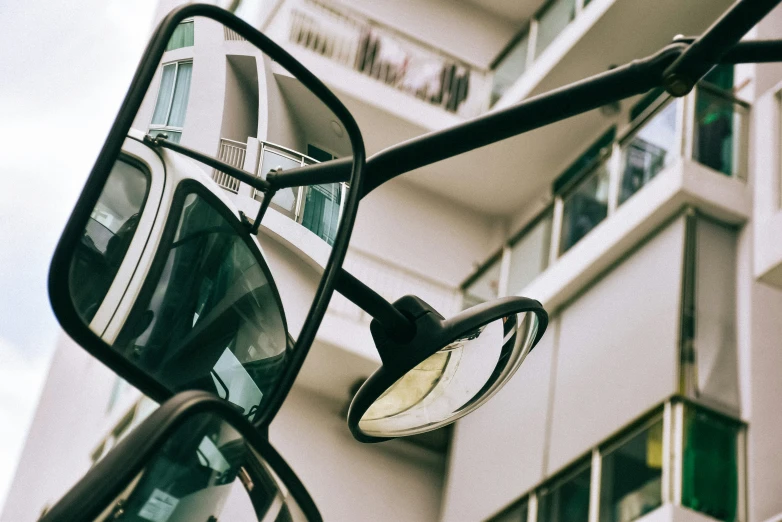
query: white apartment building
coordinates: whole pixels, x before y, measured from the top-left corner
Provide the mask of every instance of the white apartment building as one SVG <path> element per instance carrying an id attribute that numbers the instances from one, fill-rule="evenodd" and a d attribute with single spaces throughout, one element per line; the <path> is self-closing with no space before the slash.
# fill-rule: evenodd
<path id="1" fill-rule="evenodd" d="M 344 418 L 353 387 L 378 365 L 365 314 L 336 295 L 295 387 L 271 428 L 271 439 L 308 488 L 326 520 L 402 520 L 568 522 L 770 520 L 782 513 L 782 423 L 780 419 L 782 354 L 782 182 L 782 64 L 718 67 L 687 97 L 672 100 L 660 92 L 648 93 L 410 173 L 376 190 L 362 202 L 345 268 L 389 299 L 416 293 L 447 317 L 465 306 L 509 294 L 540 299 L 552 317 L 546 334 L 507 386 L 482 408 L 448 428 L 415 440 L 363 445 L 351 440 Z M 333 89 L 359 122 L 369 154 L 423 133 L 447 127 L 659 50 L 676 35 L 698 35 L 732 3 L 726 0 L 636 2 L 632 0 L 482 0 L 401 2 L 390 0 L 281 0 L 241 5 L 238 12 L 278 42 Z M 153 407 L 65 337 L 57 353 L 1 520 L 33 520 Z M 294 162 L 309 162 L 311 145 L 337 156 L 345 153 L 321 143 L 286 143 L 271 130 L 264 135 L 237 130 L 209 137 L 209 146 L 246 169 L 261 167 L 266 154 L 279 154 Z M 240 55 L 233 35 L 201 29 L 196 19 L 193 43 L 171 50 L 172 61 L 196 71 L 199 38 L 221 40 Z M 250 188 L 216 175 L 215 179 L 249 215 L 255 203 Z M 778 8 L 748 35 L 753 39 L 782 38 L 782 8 Z M 302 207 L 278 208 L 271 209 L 318 236 Z M 273 258 L 280 231 L 265 228 L 258 237 Z M 275 270 L 287 274 L 300 265 L 279 254 Z M 160 120 L 155 126 L 175 135 L 182 125 Z M 246 63 L 234 58 L 233 71 L 241 78 Z M 161 2 L 160 17 L 179 2 Z M 151 105 L 138 119 L 155 120 Z"/>

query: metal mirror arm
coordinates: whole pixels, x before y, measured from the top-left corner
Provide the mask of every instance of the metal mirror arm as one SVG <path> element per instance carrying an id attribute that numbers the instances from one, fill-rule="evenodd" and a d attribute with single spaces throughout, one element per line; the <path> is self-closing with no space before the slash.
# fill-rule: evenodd
<path id="1" fill-rule="evenodd" d="M 263 192 L 269 191 L 270 183 L 243 170 L 237 168 L 204 154 L 189 148 L 170 141 L 164 135 L 152 136 L 148 134 L 144 136 L 144 143 L 150 146 L 157 146 L 166 148 L 196 160 L 220 171 Z"/>
<path id="2" fill-rule="evenodd" d="M 395 342 L 402 344 L 407 343 L 415 337 L 416 330 L 414 322 L 403 314 L 392 304 L 387 301 L 373 290 L 342 268 L 338 274 L 334 289 L 366 312 L 381 324 L 387 336 Z"/>
<path id="3" fill-rule="evenodd" d="M 737 44 L 742 37 L 775 7 L 779 4 L 781 0 L 739 0 L 690 45 L 684 51 L 676 60 L 665 69 L 662 76 L 663 85 L 669 94 L 680 97 L 689 93 L 697 82 L 732 48 Z"/>

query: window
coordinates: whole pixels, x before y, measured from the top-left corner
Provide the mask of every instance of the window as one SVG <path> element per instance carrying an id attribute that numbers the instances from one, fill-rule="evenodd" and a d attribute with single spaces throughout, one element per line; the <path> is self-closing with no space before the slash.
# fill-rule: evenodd
<path id="1" fill-rule="evenodd" d="M 538 489 L 538 511 L 537 518 L 538 522 L 587 522 L 589 515 L 589 508 L 591 473 L 591 465 L 585 465 L 544 487 Z"/>
<path id="2" fill-rule="evenodd" d="M 670 165 L 677 155 L 676 114 L 676 104 L 670 103 L 661 108 L 654 114 L 627 140 L 622 143 L 622 152 L 623 170 L 619 198 L 620 205 L 628 199 L 666 167 Z"/>
<path id="3" fill-rule="evenodd" d="M 560 254 L 568 250 L 607 217 L 608 210 L 609 180 L 610 175 L 606 161 L 602 159 L 584 180 L 580 182 L 570 194 L 563 198 L 562 230 L 560 248 Z"/>
<path id="4" fill-rule="evenodd" d="M 267 273 L 247 245 L 246 231 L 211 204 L 215 197 L 194 185 L 180 184 L 163 235 L 163 239 L 138 298 L 112 348 L 131 357 L 138 368 L 166 383 L 172 390 L 201 389 L 214 392 L 241 407 L 250 421 L 264 398 L 274 391 L 288 360 L 287 340 L 277 294 L 269 283 Z"/>
<path id="5" fill-rule="evenodd" d="M 684 447 L 682 477 L 682 504 L 719 520 L 736 521 L 738 514 L 738 435 L 740 427 L 737 423 L 710 413 L 687 406 L 684 415 Z"/>
<path id="6" fill-rule="evenodd" d="M 513 43 L 511 48 L 499 62 L 494 70 L 491 98 L 492 107 L 522 75 L 526 69 L 529 43 L 529 34 L 527 31 L 517 42 Z"/>
<path id="7" fill-rule="evenodd" d="M 166 47 L 166 51 L 169 51 L 186 47 L 190 47 L 194 45 L 194 20 L 188 20 L 180 23 L 174 31 Z"/>
<path id="8" fill-rule="evenodd" d="M 516 242 L 511 244 L 510 251 L 510 267 L 508 277 L 508 294 L 517 295 L 533 280 L 548 267 L 550 248 L 552 213 L 549 211 L 539 218 Z"/>
<path id="9" fill-rule="evenodd" d="M 649 426 L 610 449 L 603 454 L 601 471 L 600 522 L 628 522 L 636 519 L 662 505 L 662 478 L 663 456 L 662 446 L 663 424 L 662 418 L 659 418 Z"/>
<path id="10" fill-rule="evenodd" d="M 554 0 L 546 6 L 537 18 L 538 22 L 536 45 L 535 46 L 535 56 L 538 57 L 554 40 L 575 17 L 576 4 L 576 0 Z"/>
<path id="11" fill-rule="evenodd" d="M 69 285 L 75 309 L 84 322 L 89 324 L 93 319 L 111 286 L 134 236 L 149 187 L 149 175 L 135 162 L 121 157 L 114 165 L 83 232 L 69 268 Z"/>
<path id="12" fill-rule="evenodd" d="M 501 256 L 497 255 L 476 277 L 464 287 L 463 298 L 463 308 L 468 308 L 481 303 L 497 298 L 499 294 L 499 284 L 501 261 Z"/>
<path id="13" fill-rule="evenodd" d="M 180 143 L 187 108 L 192 74 L 193 61 L 182 61 L 163 65 L 160 87 L 150 126 L 150 135 L 155 136 L 163 133 L 167 134 L 170 141 Z"/>

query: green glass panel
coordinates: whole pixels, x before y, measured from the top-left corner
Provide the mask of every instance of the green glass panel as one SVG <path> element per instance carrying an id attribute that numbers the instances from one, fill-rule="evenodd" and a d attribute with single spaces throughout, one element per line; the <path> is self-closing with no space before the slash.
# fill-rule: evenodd
<path id="1" fill-rule="evenodd" d="M 538 491 L 538 511 L 537 518 L 538 522 L 587 522 L 589 515 L 589 506 L 591 467 L 586 467 L 575 474 L 556 482 L 550 486 L 545 486 Z"/>
<path id="2" fill-rule="evenodd" d="M 607 217 L 608 209 L 608 191 L 610 174 L 606 163 L 604 162 L 597 166 L 593 172 L 586 177 L 564 200 L 563 206 L 562 231 L 560 247 L 560 253 L 564 253 L 574 245 Z"/>
<path id="3" fill-rule="evenodd" d="M 537 37 L 535 49 L 535 56 L 538 57 L 554 40 L 575 17 L 576 4 L 575 0 L 554 0 L 542 11 L 538 17 L 538 24 Z"/>
<path id="4" fill-rule="evenodd" d="M 329 245 L 333 245 L 338 227 L 340 200 L 340 183 L 306 187 L 306 196 L 302 219 L 302 225 L 326 241 Z"/>
<path id="5" fill-rule="evenodd" d="M 169 51 L 180 48 L 194 46 L 194 21 L 181 22 L 174 31 L 166 47 L 166 51 Z"/>
<path id="6" fill-rule="evenodd" d="M 490 519 L 489 522 L 527 522 L 528 516 L 528 500 L 525 498 L 520 502 L 513 505 Z"/>
<path id="7" fill-rule="evenodd" d="M 682 504 L 714 518 L 725 521 L 733 521 L 737 519 L 738 490 L 738 448 L 737 441 L 739 426 L 715 415 L 689 408 L 685 411 L 684 434 L 684 446 L 682 480 Z"/>
<path id="8" fill-rule="evenodd" d="M 734 146 L 738 132 L 737 117 L 733 102 L 703 89 L 699 89 L 697 93 L 695 121 L 695 146 L 693 152 L 694 159 L 704 165 L 729 176 L 735 175 L 734 158 Z"/>
<path id="9" fill-rule="evenodd" d="M 491 98 L 491 106 L 495 104 L 526 70 L 528 49 L 529 41 L 528 34 L 525 34 L 502 59 L 494 70 Z"/>

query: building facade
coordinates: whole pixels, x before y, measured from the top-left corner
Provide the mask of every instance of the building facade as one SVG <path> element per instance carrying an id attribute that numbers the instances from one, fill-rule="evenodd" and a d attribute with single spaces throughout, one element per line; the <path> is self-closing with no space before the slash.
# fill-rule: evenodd
<path id="1" fill-rule="evenodd" d="M 552 317 L 546 335 L 505 388 L 479 410 L 429 438 L 370 445 L 353 442 L 343 420 L 354 385 L 379 366 L 364 313 L 336 294 L 301 374 L 271 430 L 272 441 L 302 479 L 327 520 L 393 520 L 595 522 L 733 520 L 764 522 L 782 514 L 782 443 L 780 438 L 782 301 L 782 64 L 717 67 L 684 99 L 654 91 L 415 171 L 381 187 L 362 201 L 345 267 L 388 299 L 416 293 L 446 316 L 473 304 L 510 294 L 540 299 Z M 423 133 L 439 130 L 655 52 L 676 36 L 702 33 L 731 3 L 726 0 L 641 3 L 625 0 L 567 0 L 511 2 L 492 0 L 397 2 L 389 0 L 282 0 L 241 5 L 238 12 L 283 46 L 335 91 L 359 122 L 369 154 Z M 2 520 L 36 517 L 154 406 L 64 338 L 58 350 Z M 180 46 L 167 51 L 154 91 L 169 93 L 166 111 L 157 111 L 159 94 L 143 108 L 136 126 L 147 132 L 166 132 L 188 144 L 194 99 L 177 95 L 178 81 L 195 92 L 200 37 L 232 49 L 219 74 L 226 76 L 225 98 L 252 99 L 265 77 L 297 117 L 295 87 L 267 62 L 263 76 L 233 35 L 197 25 L 179 29 Z M 205 150 L 261 176 L 265 159 L 301 164 L 347 153 L 322 139 L 285 141 L 290 134 L 245 118 L 244 112 L 199 135 Z M 328 244 L 330 212 L 307 218 L 306 194 L 299 190 L 272 210 Z M 280 275 L 302 270 L 299 262 L 277 253 L 279 238 L 302 231 L 266 228 L 259 237 Z M 239 207 L 250 213 L 256 203 L 251 188 L 211 173 Z M 782 38 L 782 8 L 776 9 L 747 36 L 753 39 Z M 62 436 L 56 429 L 57 419 L 80 418 L 79 429 Z M 45 459 L 64 464 L 43 478 L 36 463 Z M 334 187 L 322 197 L 337 209 L 342 188 Z M 178 2 L 161 2 L 160 16 Z"/>

